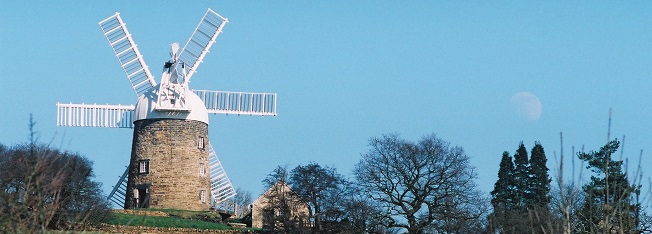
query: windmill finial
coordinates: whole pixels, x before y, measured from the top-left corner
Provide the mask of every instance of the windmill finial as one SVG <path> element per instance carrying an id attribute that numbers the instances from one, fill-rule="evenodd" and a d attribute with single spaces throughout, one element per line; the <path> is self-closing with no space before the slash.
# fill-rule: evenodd
<path id="1" fill-rule="evenodd" d="M 176 42 L 175 42 L 171 44 L 171 48 L 172 52 L 171 56 L 173 61 L 176 61 L 177 59 L 177 53 L 179 49 L 179 44 Z"/>

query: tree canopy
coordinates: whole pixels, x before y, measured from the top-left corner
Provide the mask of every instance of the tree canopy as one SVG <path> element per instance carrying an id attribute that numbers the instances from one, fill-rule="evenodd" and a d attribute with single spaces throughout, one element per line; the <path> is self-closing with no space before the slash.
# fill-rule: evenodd
<path id="1" fill-rule="evenodd" d="M 538 233 L 542 230 L 548 230 L 551 222 L 550 213 L 548 206 L 549 201 L 550 179 L 548 173 L 547 160 L 543 146 L 539 142 L 535 142 L 535 146 L 531 150 L 531 157 L 528 158 L 527 150 L 522 141 L 518 147 L 512 159 L 507 151 L 503 152 L 498 173 L 498 179 L 495 184 L 494 189 L 491 193 L 494 212 L 490 217 L 491 221 L 490 230 L 497 230 L 508 233 Z"/>
<path id="2" fill-rule="evenodd" d="M 109 215 L 109 206 L 101 191 L 99 183 L 93 181 L 92 163 L 87 159 L 77 154 L 57 150 L 44 145 L 26 144 L 9 148 L 0 146 L 0 232 L 42 232 L 48 229 L 60 229 L 73 230 L 104 219 Z"/>
<path id="3" fill-rule="evenodd" d="M 314 219 L 314 226 L 315 232 L 326 232 L 337 231 L 335 227 L 324 227 L 323 222 L 333 223 L 336 222 L 344 216 L 341 201 L 345 199 L 349 192 L 348 187 L 348 182 L 332 167 L 323 167 L 316 163 L 312 162 L 307 165 L 300 165 L 290 171 L 290 184 L 293 190 L 306 201 L 310 204 L 312 211 L 312 215 Z"/>
<path id="4" fill-rule="evenodd" d="M 479 209 L 478 203 L 482 201 L 481 194 L 477 189 L 474 180 L 476 176 L 474 169 L 469 163 L 469 157 L 461 147 L 453 147 L 447 142 L 439 138 L 434 134 L 426 136 L 416 143 L 401 139 L 396 133 L 376 138 L 372 138 L 369 144 L 371 148 L 362 158 L 355 168 L 354 173 L 362 192 L 376 202 L 381 209 L 386 211 L 384 218 L 386 224 L 390 227 L 407 229 L 409 233 L 451 232 L 468 233 L 477 232 L 472 230 L 463 230 L 475 226 L 468 223 L 479 220 L 483 210 Z"/>
<path id="5" fill-rule="evenodd" d="M 612 140 L 598 151 L 586 152 L 582 152 L 578 153 L 578 158 L 589 163 L 586 168 L 593 172 L 589 182 L 582 188 L 586 194 L 584 202 L 579 213 L 580 227 L 584 232 L 599 233 L 611 233 L 617 231 L 621 233 L 638 233 L 639 221 L 640 204 L 632 201 L 632 199 L 640 194 L 640 186 L 631 185 L 629 181 L 626 173 L 622 171 L 623 161 L 619 160 L 613 160 L 612 156 L 618 149 L 621 143 L 617 140 Z"/>

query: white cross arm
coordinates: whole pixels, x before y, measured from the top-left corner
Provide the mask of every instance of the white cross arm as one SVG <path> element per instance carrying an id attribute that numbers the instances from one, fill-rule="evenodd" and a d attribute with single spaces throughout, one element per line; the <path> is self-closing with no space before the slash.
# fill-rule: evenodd
<path id="1" fill-rule="evenodd" d="M 204 103 L 207 109 L 208 113 L 219 114 L 255 115 L 256 116 L 277 116 L 276 105 L 277 93 L 264 93 L 242 92 L 217 91 L 199 90 L 193 90 L 194 93 L 197 94 Z"/>
<path id="2" fill-rule="evenodd" d="M 209 167 L 211 177 L 210 181 L 211 185 L 211 195 L 213 199 L 215 204 L 219 204 L 236 195 L 236 192 L 228 177 L 211 144 L 209 142 L 209 157 L 210 169 Z"/>
<path id="3" fill-rule="evenodd" d="M 183 62 L 184 66 L 188 68 L 187 74 L 185 78 L 187 83 L 196 71 L 199 65 L 200 65 L 219 35 L 222 31 L 222 29 L 228 21 L 228 19 L 221 16 L 209 8 L 197 27 L 189 39 L 179 55 L 179 59 Z M 180 69 L 177 64 L 174 69 Z"/>
<path id="4" fill-rule="evenodd" d="M 156 85 L 154 78 L 144 61 L 143 57 L 139 51 L 137 46 L 127 29 L 125 24 L 122 20 L 119 13 L 115 13 L 114 15 L 98 23 L 113 50 L 129 80 L 137 96 L 138 97 L 149 90 Z"/>
<path id="5" fill-rule="evenodd" d="M 117 105 L 79 104 L 67 104 L 57 103 L 57 126 L 86 127 L 122 128 L 133 128 L 134 105 Z"/>

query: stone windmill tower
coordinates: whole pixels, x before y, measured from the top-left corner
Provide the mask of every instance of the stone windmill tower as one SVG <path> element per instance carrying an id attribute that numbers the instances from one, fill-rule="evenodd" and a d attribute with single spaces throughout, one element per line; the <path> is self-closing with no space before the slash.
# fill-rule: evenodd
<path id="1" fill-rule="evenodd" d="M 192 90 L 188 87 L 190 80 L 196 72 L 198 67 L 228 20 L 213 11 L 208 9 L 201 21 L 180 53 L 178 43 L 171 44 L 171 59 L 164 63 L 160 84 L 156 83 L 118 12 L 99 23 L 106 37 L 138 98 L 137 105 L 57 104 L 57 126 L 68 126 L 122 128 L 133 128 L 133 142 L 129 166 L 109 196 L 110 200 L 127 208 L 170 208 L 192 210 L 205 210 L 235 195 L 235 191 L 209 142 L 208 130 L 210 113 L 268 116 L 276 116 L 276 93 L 262 93 Z"/>

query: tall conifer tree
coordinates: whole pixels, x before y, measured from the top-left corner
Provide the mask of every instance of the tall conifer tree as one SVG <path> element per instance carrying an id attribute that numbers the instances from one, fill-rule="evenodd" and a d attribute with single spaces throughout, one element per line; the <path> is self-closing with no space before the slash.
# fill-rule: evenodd
<path id="1" fill-rule="evenodd" d="M 552 220 L 551 214 L 548 205 L 550 201 L 549 193 L 550 187 L 550 179 L 548 173 L 547 161 L 543 147 L 539 142 L 535 142 L 535 146 L 531 149 L 530 170 L 528 187 L 529 193 L 526 202 L 530 219 L 531 233 L 546 233 L 553 230 L 548 229 Z"/>
<path id="2" fill-rule="evenodd" d="M 529 188 L 530 186 L 531 195 L 529 199 L 528 199 L 531 206 L 538 207 L 547 207 L 550 200 L 549 196 L 550 184 L 550 179 L 548 173 L 549 170 L 546 164 L 547 160 L 543 146 L 539 142 L 535 142 L 535 146 L 533 147 L 531 152 L 530 167 L 531 174 Z"/>
<path id="3" fill-rule="evenodd" d="M 527 204 L 527 199 L 530 193 L 529 189 L 530 179 L 530 169 L 527 151 L 522 141 L 518 148 L 514 157 L 514 161 L 515 167 L 514 172 L 515 188 L 514 205 L 518 208 L 526 208 Z"/>
<path id="4" fill-rule="evenodd" d="M 491 232 L 499 230 L 504 230 L 505 226 L 510 226 L 510 217 L 514 202 L 513 200 L 515 195 L 514 166 L 512 158 L 506 150 L 502 155 L 498 173 L 498 179 L 494 185 L 494 189 L 491 193 L 492 198 L 491 202 L 494 209 L 493 213 L 489 218 L 491 222 L 490 226 Z"/>
<path id="5" fill-rule="evenodd" d="M 548 173 L 547 161 L 543 147 L 539 142 L 535 142 L 535 146 L 533 147 L 529 159 L 527 150 L 521 141 L 512 160 L 508 152 L 504 152 L 502 157 L 498 174 L 498 179 L 491 194 L 494 213 L 490 218 L 491 222 L 489 230 L 492 232 L 511 233 L 540 233 L 544 230 L 549 230 L 549 226 L 551 219 L 550 212 L 548 206 L 550 199 L 549 195 L 550 185 L 550 179 Z"/>
<path id="6" fill-rule="evenodd" d="M 515 187 L 513 174 L 514 172 L 514 165 L 512 161 L 512 158 L 506 150 L 502 156 L 499 169 L 497 182 L 495 184 L 494 189 L 491 193 L 492 197 L 492 203 L 496 209 L 500 209 L 507 210 L 511 209 L 513 202 L 514 195 L 515 191 L 514 192 Z"/>

